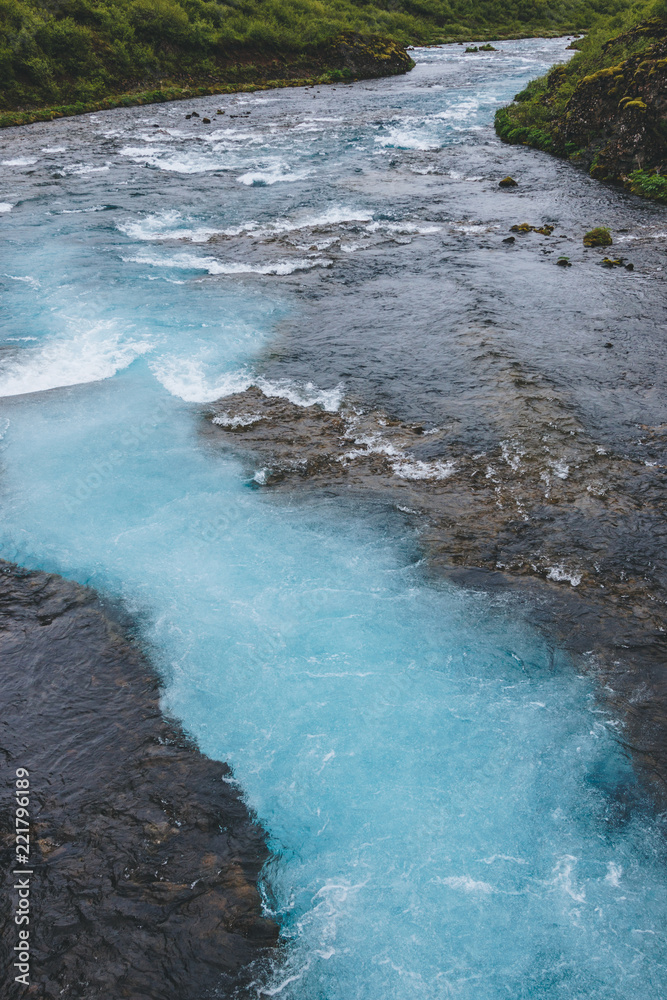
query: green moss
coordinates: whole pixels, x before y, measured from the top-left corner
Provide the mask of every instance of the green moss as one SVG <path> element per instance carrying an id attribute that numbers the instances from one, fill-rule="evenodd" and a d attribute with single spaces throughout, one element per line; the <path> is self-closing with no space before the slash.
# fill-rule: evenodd
<path id="1" fill-rule="evenodd" d="M 612 245 L 613 241 L 610 231 L 607 227 L 596 227 L 584 234 L 583 241 L 585 247 L 595 247 Z"/>

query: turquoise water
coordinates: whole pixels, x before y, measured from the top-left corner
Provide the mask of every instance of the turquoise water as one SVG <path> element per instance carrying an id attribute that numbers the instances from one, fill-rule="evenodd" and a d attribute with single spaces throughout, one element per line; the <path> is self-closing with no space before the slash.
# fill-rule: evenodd
<path id="1" fill-rule="evenodd" d="M 344 89 L 338 123 L 329 108 L 314 117 L 310 91 L 225 98 L 228 115 L 248 107 L 261 118 L 255 129 L 231 119 L 216 142 L 187 131 L 181 106 L 118 112 L 24 131 L 20 153 L 6 152 L 0 199 L 7 238 L 3 252 L 2 463 L 2 557 L 66 574 L 126 602 L 165 677 L 165 702 L 212 756 L 228 762 L 270 836 L 274 857 L 265 874 L 266 904 L 283 922 L 285 947 L 280 963 L 257 977 L 257 995 L 309 1000 L 376 1000 L 536 998 L 646 1000 L 666 995 L 664 924 L 667 902 L 663 839 L 617 743 L 619 724 L 599 705 L 593 682 L 523 623 L 511 604 L 425 581 L 414 539 L 395 510 L 328 497 L 307 501 L 263 492 L 247 463 L 211 448 L 198 434 L 202 404 L 259 379 L 264 391 L 335 408 L 347 390 L 344 379 L 262 381 L 258 375 L 306 293 L 324 282 L 348 283 L 355 270 L 400 268 L 446 225 L 400 186 L 383 196 L 377 179 L 399 149 L 442 157 L 480 133 L 491 157 L 498 155 L 487 128 L 494 107 L 561 53 L 563 41 L 511 43 L 496 63 L 467 64 L 456 49 L 429 50 L 412 77 Z M 153 121 L 167 131 L 154 143 Z"/>

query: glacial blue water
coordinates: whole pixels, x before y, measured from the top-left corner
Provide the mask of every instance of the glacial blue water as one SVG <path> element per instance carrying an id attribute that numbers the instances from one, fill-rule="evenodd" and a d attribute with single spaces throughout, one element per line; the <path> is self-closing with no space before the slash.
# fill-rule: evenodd
<path id="1" fill-rule="evenodd" d="M 349 379 L 332 365 L 333 348 L 321 347 L 321 380 L 304 375 L 283 336 L 314 295 L 334 294 L 353 311 L 375 308 L 357 297 L 358 276 L 396 281 L 439 240 L 475 240 L 492 195 L 465 166 L 497 174 L 505 156 L 536 169 L 538 154 L 501 148 L 489 130 L 493 109 L 565 52 L 565 40 L 501 43 L 501 52 L 467 62 L 458 46 L 417 52 L 418 68 L 408 77 L 338 88 L 261 93 L 101 114 L 7 133 L 0 138 L 3 350 L 0 357 L 1 555 L 26 565 L 57 571 L 126 602 L 165 679 L 165 703 L 212 757 L 227 761 L 270 836 L 274 857 L 265 874 L 267 903 L 283 923 L 285 948 L 275 968 L 257 977 L 256 993 L 298 1000 L 501 1000 L 652 1000 L 667 995 L 665 923 L 667 892 L 662 834 L 617 740 L 620 724 L 602 707 L 592 678 L 525 624 L 512 603 L 426 581 L 415 540 L 398 513 L 378 504 L 265 493 L 243 460 L 213 449 L 198 433 L 202 404 L 257 381 L 265 391 L 334 409 L 360 373 L 348 355 Z M 639 210 L 581 178 L 569 189 L 572 214 L 587 197 L 627 215 Z M 418 181 L 433 174 L 450 187 L 453 208 L 436 212 Z M 569 168 L 544 159 L 545 182 Z M 211 128 L 183 115 L 195 108 L 214 119 Z M 275 356 L 283 368 L 273 382 L 264 374 Z"/>

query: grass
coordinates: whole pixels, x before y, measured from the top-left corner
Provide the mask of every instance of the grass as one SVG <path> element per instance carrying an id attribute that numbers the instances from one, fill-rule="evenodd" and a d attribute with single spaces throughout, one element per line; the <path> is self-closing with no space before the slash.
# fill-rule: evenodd
<path id="1" fill-rule="evenodd" d="M 109 106 L 191 96 L 203 86 L 205 93 L 224 92 L 228 88 L 322 79 L 336 65 L 332 47 L 343 32 L 354 32 L 364 40 L 381 35 L 402 45 L 534 35 L 551 35 L 588 28 L 603 8 L 623 9 L 627 0 L 363 0 L 59 0 L 0 0 L 0 123 L 11 124 Z"/>
<path id="2" fill-rule="evenodd" d="M 509 143 L 521 143 L 574 160 L 583 159 L 588 164 L 585 149 L 565 140 L 562 134 L 568 103 L 580 83 L 600 83 L 610 96 L 619 101 L 619 107 L 641 114 L 648 109 L 643 101 L 622 96 L 625 85 L 623 78 L 623 64 L 630 58 L 639 56 L 667 35 L 667 0 L 650 0 L 650 2 L 635 3 L 597 19 L 584 40 L 577 44 L 578 52 L 567 64 L 556 67 L 546 76 L 533 81 L 521 92 L 515 96 L 514 103 L 496 112 L 495 125 L 497 134 Z M 627 177 L 627 185 L 634 193 L 663 201 L 667 200 L 667 180 L 652 170 L 636 170 Z M 604 164 L 598 165 L 595 156 L 590 164 L 591 175 L 607 178 Z M 597 140 L 594 133 L 582 139 L 584 144 Z"/>

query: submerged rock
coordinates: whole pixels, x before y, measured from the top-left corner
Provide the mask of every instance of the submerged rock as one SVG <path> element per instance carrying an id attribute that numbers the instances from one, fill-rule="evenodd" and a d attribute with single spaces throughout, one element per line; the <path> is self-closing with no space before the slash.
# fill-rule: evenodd
<path id="1" fill-rule="evenodd" d="M 0 562 L 1 748 L 10 780 L 1 788 L 0 843 L 5 884 L 0 905 L 0 981 L 2 997 L 15 996 L 11 953 L 17 939 L 12 906 L 14 876 L 13 775 L 20 766 L 30 771 L 32 910 L 30 919 L 31 989 L 25 993 L 49 1000 L 200 1000 L 219 987 L 227 994 L 243 985 L 249 965 L 262 957 L 276 940 L 277 926 L 264 916 L 257 882 L 268 853 L 264 835 L 232 781 L 229 766 L 205 758 L 177 724 L 161 716 L 157 676 L 118 620 L 91 591 L 53 575 L 24 571 Z"/>

